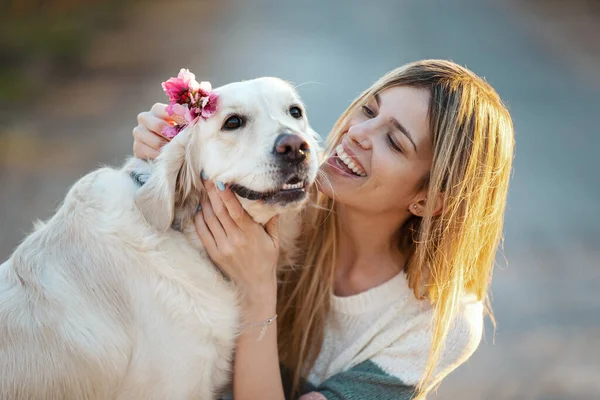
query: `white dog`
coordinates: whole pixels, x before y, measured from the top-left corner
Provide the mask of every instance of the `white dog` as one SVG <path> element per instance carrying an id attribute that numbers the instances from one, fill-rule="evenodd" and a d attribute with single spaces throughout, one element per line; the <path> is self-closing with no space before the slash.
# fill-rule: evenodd
<path id="1" fill-rule="evenodd" d="M 297 229 L 292 220 L 307 197 L 306 188 L 315 181 L 318 167 L 316 135 L 309 126 L 300 99 L 290 85 L 276 78 L 262 78 L 223 86 L 215 90 L 220 95 L 215 115 L 182 132 L 166 145 L 154 165 L 135 159 L 129 161 L 121 170 L 102 168 L 82 178 L 72 187 L 55 215 L 35 230 L 0 268 L 0 399 L 123 399 L 211 399 L 229 380 L 232 353 L 239 323 L 235 289 L 214 266 L 205 253 L 192 225 L 192 218 L 203 190 L 200 174 L 203 169 L 211 180 L 229 183 L 255 221 L 264 223 L 278 212 L 292 216 L 281 230 L 281 246 L 290 250 Z"/>

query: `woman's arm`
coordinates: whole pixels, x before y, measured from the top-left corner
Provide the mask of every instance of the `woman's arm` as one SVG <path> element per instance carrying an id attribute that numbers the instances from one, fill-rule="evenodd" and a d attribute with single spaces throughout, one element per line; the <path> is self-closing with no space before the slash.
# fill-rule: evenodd
<path id="1" fill-rule="evenodd" d="M 262 328 L 255 328 L 243 330 L 237 342 L 234 364 L 233 386 L 235 400 L 254 399 L 284 399 L 284 395 L 279 366 L 277 339 L 277 320 L 268 326 L 262 339 L 258 340 Z M 244 317 L 247 321 L 264 321 L 275 314 L 275 302 L 260 304 L 250 305 L 243 311 Z"/>
<path id="2" fill-rule="evenodd" d="M 196 215 L 195 220 L 196 228 L 209 256 L 219 267 L 241 290 L 242 331 L 238 339 L 235 353 L 233 383 L 235 400 L 256 399 L 284 400 L 284 394 L 279 366 L 276 319 L 267 326 L 263 337 L 261 339 L 262 326 L 255 326 L 275 316 L 277 291 L 276 268 L 279 249 L 278 224 L 277 216 L 268 222 L 266 228 L 255 222 L 245 211 L 233 193 L 227 188 L 220 191 L 211 181 L 204 181 L 208 194 L 208 200 L 201 202 L 201 210 Z"/>

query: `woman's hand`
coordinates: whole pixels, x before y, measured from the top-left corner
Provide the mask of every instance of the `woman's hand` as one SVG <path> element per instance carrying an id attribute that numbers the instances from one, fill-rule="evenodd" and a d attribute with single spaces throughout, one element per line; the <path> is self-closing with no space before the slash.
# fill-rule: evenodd
<path id="1" fill-rule="evenodd" d="M 134 155 L 138 158 L 143 159 L 155 159 L 160 152 L 160 150 L 169 140 L 161 135 L 163 128 L 171 125 L 173 121 L 168 115 L 166 111 L 167 105 L 160 103 L 156 103 L 150 110 L 139 114 L 137 118 L 138 124 L 133 130 L 134 143 L 133 148 Z"/>
<path id="2" fill-rule="evenodd" d="M 241 333 L 237 336 L 233 375 L 233 392 L 235 399 L 284 399 L 284 392 L 280 372 L 277 339 L 277 320 L 268 325 L 264 331 L 259 324 L 275 315 L 277 290 L 276 279 L 276 268 L 279 249 L 278 218 L 274 217 L 264 227 L 256 222 L 247 214 L 232 191 L 221 183 L 215 184 L 204 179 L 209 198 L 201 202 L 201 209 L 194 217 L 196 229 L 210 257 L 217 265 L 242 291 L 241 305 L 242 317 Z"/>
<path id="3" fill-rule="evenodd" d="M 209 256 L 225 274 L 243 290 L 242 306 L 254 316 L 259 309 L 265 314 L 264 319 L 272 316 L 275 310 L 277 289 L 276 282 L 276 268 L 279 250 L 278 217 L 273 218 L 264 226 L 255 222 L 252 218 L 242 207 L 234 193 L 220 183 L 215 184 L 207 180 L 203 180 L 208 194 L 208 200 L 201 202 L 201 210 L 196 213 L 195 220 L 196 229 Z"/>

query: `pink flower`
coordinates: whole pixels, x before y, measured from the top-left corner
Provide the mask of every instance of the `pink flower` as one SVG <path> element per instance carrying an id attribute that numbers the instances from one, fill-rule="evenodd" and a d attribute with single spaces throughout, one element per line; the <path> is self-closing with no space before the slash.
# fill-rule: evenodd
<path id="1" fill-rule="evenodd" d="M 202 106 L 202 110 L 201 114 L 202 118 L 206 119 L 212 116 L 216 113 L 218 97 L 218 94 L 211 91 L 207 97 L 203 99 Z"/>
<path id="2" fill-rule="evenodd" d="M 186 126 L 184 125 L 176 125 L 174 126 L 168 126 L 163 128 L 162 131 L 162 135 L 167 138 L 169 139 L 173 139 L 177 134 L 181 132 L 181 130 Z"/>
<path id="3" fill-rule="evenodd" d="M 184 118 L 185 116 L 186 121 L 191 125 L 195 124 L 198 120 L 198 118 L 201 114 L 201 109 L 197 107 L 194 107 L 186 111 Z"/>
<path id="4" fill-rule="evenodd" d="M 195 75 L 192 73 L 187 69 L 182 68 L 179 73 L 177 77 L 179 79 L 183 81 L 186 85 L 191 86 L 192 86 L 192 82 L 196 87 L 198 84 L 195 78 Z"/>
<path id="5" fill-rule="evenodd" d="M 169 104 L 166 109 L 168 115 L 174 118 L 178 125 L 167 127 L 163 129 L 163 134 L 170 139 L 177 135 L 186 125 L 194 126 L 200 118 L 206 119 L 214 115 L 216 111 L 218 95 L 212 92 L 212 86 L 208 81 L 197 82 L 194 74 L 186 69 L 181 69 L 176 78 L 171 78 L 162 84 L 162 88 L 169 98 Z"/>
<path id="6" fill-rule="evenodd" d="M 185 117 L 189 110 L 187 104 L 171 103 L 166 107 L 166 111 L 170 117 L 171 116 L 176 115 L 176 116 Z"/>
<path id="7" fill-rule="evenodd" d="M 177 77 L 175 78 L 171 78 L 165 82 L 162 83 L 162 88 L 169 98 L 169 102 L 174 102 L 182 104 L 190 101 L 190 90 L 197 90 L 203 86 L 197 82 L 193 73 L 186 69 L 181 69 Z"/>
<path id="8" fill-rule="evenodd" d="M 190 104 L 194 105 L 198 101 L 199 97 L 200 96 L 198 92 L 191 91 L 189 92 Z"/>
<path id="9" fill-rule="evenodd" d="M 198 85 L 198 86 L 197 90 L 201 97 L 205 97 L 209 95 L 212 91 L 212 87 L 210 83 L 211 82 L 203 81 Z"/>
<path id="10" fill-rule="evenodd" d="M 178 78 L 171 78 L 167 81 L 162 83 L 162 88 L 169 98 L 169 102 L 177 103 L 186 102 L 189 90 L 189 86 L 185 82 Z"/>

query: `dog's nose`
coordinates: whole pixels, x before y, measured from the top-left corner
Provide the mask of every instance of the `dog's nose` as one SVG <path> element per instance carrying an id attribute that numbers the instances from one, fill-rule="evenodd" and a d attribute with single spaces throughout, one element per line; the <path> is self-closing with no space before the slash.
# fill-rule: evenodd
<path id="1" fill-rule="evenodd" d="M 310 147 L 307 141 L 305 141 L 301 136 L 285 133 L 278 136 L 275 142 L 274 149 L 275 155 L 280 159 L 287 161 L 300 163 L 305 160 Z"/>

